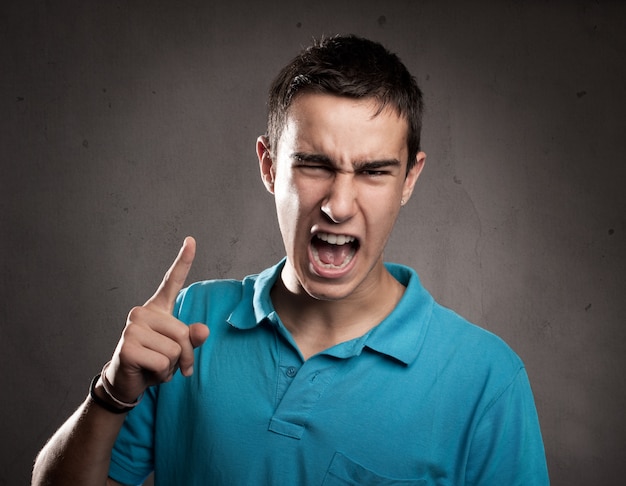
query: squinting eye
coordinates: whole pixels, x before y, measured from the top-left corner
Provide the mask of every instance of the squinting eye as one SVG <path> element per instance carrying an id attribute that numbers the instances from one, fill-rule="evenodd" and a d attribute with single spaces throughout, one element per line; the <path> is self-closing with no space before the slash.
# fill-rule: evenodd
<path id="1" fill-rule="evenodd" d="M 389 173 L 388 171 L 378 170 L 366 170 L 362 172 L 364 173 L 362 174 L 373 177 L 383 176 Z"/>
<path id="2" fill-rule="evenodd" d="M 329 173 L 331 169 L 326 166 L 320 165 L 315 165 L 303 164 L 296 167 L 308 173 L 313 173 L 320 174 Z"/>

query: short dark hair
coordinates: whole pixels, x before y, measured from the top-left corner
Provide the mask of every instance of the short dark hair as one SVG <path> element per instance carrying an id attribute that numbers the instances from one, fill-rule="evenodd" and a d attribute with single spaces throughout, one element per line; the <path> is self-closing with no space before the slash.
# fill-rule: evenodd
<path id="1" fill-rule="evenodd" d="M 421 120 L 423 109 L 422 93 L 415 79 L 409 72 L 398 56 L 392 53 L 379 43 L 353 35 L 338 35 L 317 40 L 310 46 L 304 49 L 288 64 L 282 69 L 270 87 L 268 102 L 268 137 L 271 150 L 275 149 L 284 128 L 289 107 L 298 94 L 306 92 L 330 94 L 353 98 L 375 98 L 380 105 L 377 114 L 389 106 L 408 121 L 408 132 L 407 136 L 408 152 L 407 171 L 415 164 L 416 156 L 420 149 Z"/>

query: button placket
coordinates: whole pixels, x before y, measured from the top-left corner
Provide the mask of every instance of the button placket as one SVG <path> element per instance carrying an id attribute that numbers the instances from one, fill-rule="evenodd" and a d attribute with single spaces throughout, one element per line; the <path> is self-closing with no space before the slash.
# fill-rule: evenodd
<path id="1" fill-rule="evenodd" d="M 291 383 L 285 387 L 284 393 L 270 422 L 269 430 L 278 434 L 296 439 L 300 439 L 305 430 L 309 415 L 323 395 L 326 388 L 332 381 L 338 369 L 337 363 L 324 363 L 321 356 L 309 360 L 299 369 L 294 366 L 288 366 L 283 369 L 285 380 Z M 292 378 L 286 378 L 290 373 L 294 373 Z"/>

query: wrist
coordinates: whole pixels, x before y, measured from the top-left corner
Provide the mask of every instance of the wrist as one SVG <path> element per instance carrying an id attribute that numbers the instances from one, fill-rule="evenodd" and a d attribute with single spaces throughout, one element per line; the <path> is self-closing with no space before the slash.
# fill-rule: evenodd
<path id="1" fill-rule="evenodd" d="M 121 393 L 113 388 L 112 382 L 107 377 L 107 371 L 112 361 L 108 361 L 103 367 L 101 373 L 101 381 L 102 387 L 109 400 L 116 404 L 120 408 L 131 408 L 136 406 L 144 396 L 142 392 L 138 397 L 137 395 L 127 396 L 127 394 Z M 126 399 L 128 398 L 132 399 L 129 401 Z"/>
<path id="2" fill-rule="evenodd" d="M 95 404 L 111 413 L 118 414 L 126 413 L 132 409 L 132 407 L 120 407 L 114 402 L 110 398 L 104 389 L 102 382 L 101 374 L 97 374 L 92 379 L 89 391 L 89 397 Z"/>
<path id="3" fill-rule="evenodd" d="M 113 393 L 111 385 L 107 380 L 106 375 L 106 371 L 110 363 L 111 362 L 107 362 L 100 373 L 93 378 L 90 386 L 89 395 L 92 400 L 93 401 L 102 408 L 112 413 L 118 414 L 127 413 L 139 404 L 143 396 L 143 392 L 138 398 L 132 402 L 125 402 L 117 398 Z"/>

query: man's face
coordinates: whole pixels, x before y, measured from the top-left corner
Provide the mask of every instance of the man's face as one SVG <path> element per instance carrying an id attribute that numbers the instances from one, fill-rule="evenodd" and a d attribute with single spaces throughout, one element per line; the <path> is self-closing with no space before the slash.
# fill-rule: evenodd
<path id="1" fill-rule="evenodd" d="M 393 111 L 387 109 L 375 116 L 378 106 L 373 99 L 358 100 L 322 94 L 307 93 L 297 96 L 288 112 L 285 128 L 271 156 L 264 138 L 259 138 L 257 148 L 263 180 L 268 190 L 275 195 L 278 219 L 287 255 L 287 262 L 282 275 L 284 283 L 291 292 L 305 292 L 316 299 L 337 300 L 352 297 L 367 297 L 379 292 L 384 270 L 382 254 L 402 203 L 408 201 L 425 159 L 424 153 L 418 154 L 416 163 L 407 176 L 407 122 Z"/>

